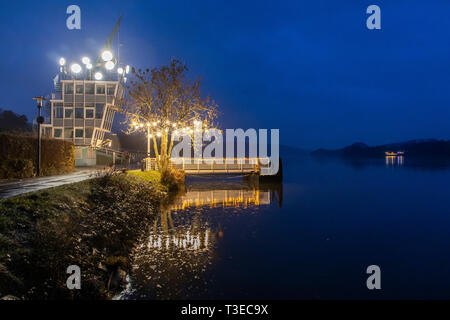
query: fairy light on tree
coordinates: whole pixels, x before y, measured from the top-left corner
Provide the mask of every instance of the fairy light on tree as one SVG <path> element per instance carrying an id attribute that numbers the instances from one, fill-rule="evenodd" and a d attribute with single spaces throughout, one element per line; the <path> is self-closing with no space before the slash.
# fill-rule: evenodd
<path id="1" fill-rule="evenodd" d="M 150 70 L 136 70 L 132 68 L 130 81 L 127 87 L 127 98 L 119 111 L 125 114 L 130 125 L 128 133 L 140 131 L 146 133 L 148 142 L 147 147 L 148 156 L 150 156 L 150 140 L 153 140 L 153 147 L 158 167 L 161 172 L 168 169 L 170 157 L 174 144 L 174 138 L 179 135 L 184 136 L 189 135 L 194 142 L 194 130 L 202 132 L 209 127 L 213 127 L 217 114 L 217 106 L 214 101 L 207 97 L 203 99 L 200 90 L 201 83 L 200 79 L 191 80 L 186 78 L 187 67 L 178 60 L 172 60 L 170 65 Z M 194 148 L 202 147 L 194 145 Z"/>

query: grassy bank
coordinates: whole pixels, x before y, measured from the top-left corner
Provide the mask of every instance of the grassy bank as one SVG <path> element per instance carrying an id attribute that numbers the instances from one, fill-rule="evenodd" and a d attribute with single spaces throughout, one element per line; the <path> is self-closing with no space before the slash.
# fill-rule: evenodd
<path id="1" fill-rule="evenodd" d="M 69 299 L 73 298 L 94 299 L 103 299 L 111 297 L 121 287 L 129 262 L 128 258 L 137 238 L 153 220 L 161 202 L 168 197 L 167 188 L 160 183 L 159 173 L 153 172 L 144 173 L 136 171 L 125 174 L 112 175 L 50 189 L 0 201 L 0 296 L 13 295 L 22 299 Z M 78 265 L 81 269 L 82 282 L 80 290 L 68 290 L 66 286 L 67 275 L 66 270 L 69 265 Z"/>

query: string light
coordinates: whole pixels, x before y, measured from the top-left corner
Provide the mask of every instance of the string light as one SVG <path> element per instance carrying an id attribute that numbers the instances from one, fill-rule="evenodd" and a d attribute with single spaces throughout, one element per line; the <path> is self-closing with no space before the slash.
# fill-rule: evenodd
<path id="1" fill-rule="evenodd" d="M 157 135 L 159 137 L 161 137 L 161 132 L 158 132 Z"/>

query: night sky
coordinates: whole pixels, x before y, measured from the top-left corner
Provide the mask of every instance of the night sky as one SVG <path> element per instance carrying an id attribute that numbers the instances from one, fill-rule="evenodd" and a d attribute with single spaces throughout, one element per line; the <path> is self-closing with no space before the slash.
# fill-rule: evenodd
<path id="1" fill-rule="evenodd" d="M 52 93 L 52 80 L 58 69 L 58 60 L 62 55 L 69 61 L 78 61 L 85 55 L 96 58 L 119 15 L 123 14 L 121 33 L 121 60 L 135 67 L 151 68 L 167 64 L 171 58 L 177 58 L 188 64 L 192 76 L 203 76 L 203 91 L 216 99 L 222 113 L 219 120 L 222 128 L 280 128 L 281 143 L 311 149 L 319 147 L 341 147 L 357 141 L 378 144 L 421 138 L 450 139 L 450 0 L 362 1 L 351 0 L 279 1 L 81 1 L 40 1 L 1 1 L 0 8 L 0 68 L 1 108 L 9 109 L 32 118 L 36 111 L 33 96 Z M 366 25 L 366 9 L 371 3 L 381 6 L 382 30 L 367 30 Z M 72 4 L 81 6 L 81 31 L 66 29 L 66 8 Z"/>

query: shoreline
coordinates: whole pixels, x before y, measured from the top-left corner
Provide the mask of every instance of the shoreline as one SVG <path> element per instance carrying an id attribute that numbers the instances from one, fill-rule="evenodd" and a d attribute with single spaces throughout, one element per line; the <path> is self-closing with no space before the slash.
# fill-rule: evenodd
<path id="1" fill-rule="evenodd" d="M 109 299 L 123 290 L 129 267 L 129 258 L 136 240 L 154 220 L 162 203 L 171 197 L 168 188 L 160 182 L 159 172 L 139 172 L 117 173 L 75 183 L 34 192 L 6 199 L 0 201 L 0 297 L 15 297 L 26 300 L 43 299 Z M 68 265 L 78 265 L 81 270 L 81 290 L 67 290 L 66 281 L 69 276 L 66 272 Z"/>

